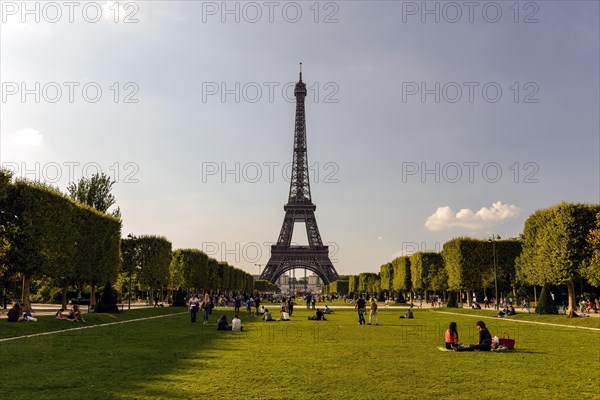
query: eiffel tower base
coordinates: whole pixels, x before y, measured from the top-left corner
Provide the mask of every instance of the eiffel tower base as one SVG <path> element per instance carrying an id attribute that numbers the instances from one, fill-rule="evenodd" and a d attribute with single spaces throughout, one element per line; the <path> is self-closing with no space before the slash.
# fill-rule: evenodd
<path id="1" fill-rule="evenodd" d="M 315 273 L 326 285 L 338 279 L 338 275 L 329 258 L 329 254 L 328 246 L 316 246 L 310 247 L 306 246 L 283 246 L 273 245 L 271 248 L 271 256 L 268 263 L 262 273 L 260 279 L 275 283 L 279 277 L 288 271 L 297 268 L 304 268 Z"/>

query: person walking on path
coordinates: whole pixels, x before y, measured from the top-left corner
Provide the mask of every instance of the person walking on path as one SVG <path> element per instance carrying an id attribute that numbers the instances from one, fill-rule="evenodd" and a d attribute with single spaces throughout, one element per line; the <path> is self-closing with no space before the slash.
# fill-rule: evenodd
<path id="1" fill-rule="evenodd" d="M 199 311 L 199 301 L 195 294 L 193 294 L 190 299 L 189 302 L 189 306 L 191 321 L 191 323 L 196 323 L 196 319 L 198 311 Z"/>
<path id="2" fill-rule="evenodd" d="M 355 309 L 358 313 L 359 325 L 366 324 L 365 317 L 364 319 L 364 314 L 366 306 L 366 301 L 363 296 L 364 295 L 360 295 L 359 299 L 357 300 L 355 305 Z"/>
<path id="3" fill-rule="evenodd" d="M 240 312 L 241 303 L 241 299 L 239 295 L 235 297 L 234 304 L 234 312 L 235 314 L 239 314 Z"/>
<path id="4" fill-rule="evenodd" d="M 378 304 L 375 298 L 376 297 L 372 297 L 370 301 L 370 313 L 369 320 L 368 324 L 371 325 L 372 320 L 373 316 L 375 320 L 375 325 L 378 325 Z"/>
<path id="5" fill-rule="evenodd" d="M 288 312 L 291 317 L 293 313 L 294 304 L 294 301 L 292 297 L 290 295 L 290 298 L 288 300 Z"/>
<path id="6" fill-rule="evenodd" d="M 260 297 L 257 293 L 257 295 L 254 300 L 255 311 L 255 315 L 257 316 L 259 315 L 260 301 Z"/>
<path id="7" fill-rule="evenodd" d="M 203 324 L 207 324 L 208 322 L 208 317 L 210 313 L 211 309 L 211 301 L 210 297 L 208 293 L 206 293 L 203 300 L 201 305 L 203 312 Z"/>

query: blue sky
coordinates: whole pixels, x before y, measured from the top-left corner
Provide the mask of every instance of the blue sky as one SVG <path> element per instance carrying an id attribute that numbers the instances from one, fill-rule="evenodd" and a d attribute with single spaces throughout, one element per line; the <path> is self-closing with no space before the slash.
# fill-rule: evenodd
<path id="1" fill-rule="evenodd" d="M 452 237 L 463 235 L 485 238 L 495 233 L 505 237 L 518 236 L 529 213 L 562 201 L 600 202 L 599 151 L 599 4 L 593 1 L 507 2 L 475 2 L 472 12 L 460 2 L 427 2 L 429 14 L 422 9 L 422 2 L 313 2 L 228 2 L 229 15 L 219 2 L 161 1 L 113 2 L 79 2 L 69 23 L 69 10 L 59 2 L 61 16 L 40 2 L 27 3 L 39 16 L 24 14 L 20 2 L 2 2 L 0 70 L 2 84 L 0 163 L 20 176 L 44 180 L 64 189 L 70 179 L 93 173 L 99 167 L 116 178 L 115 194 L 123 216 L 123 233 L 165 235 L 177 247 L 195 247 L 253 273 L 269 260 L 269 244 L 277 240 L 289 187 L 285 167 L 291 161 L 295 108 L 289 84 L 297 80 L 300 61 L 309 90 L 306 109 L 312 196 L 323 241 L 330 243 L 335 266 L 341 275 L 378 270 L 381 264 L 416 250 L 435 250 Z"/>

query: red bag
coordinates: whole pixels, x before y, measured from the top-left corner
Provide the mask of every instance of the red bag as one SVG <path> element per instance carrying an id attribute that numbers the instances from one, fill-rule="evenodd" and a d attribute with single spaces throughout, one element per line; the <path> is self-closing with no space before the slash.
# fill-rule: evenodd
<path id="1" fill-rule="evenodd" d="M 503 338 L 499 338 L 499 344 L 502 345 L 506 346 L 507 348 L 511 350 L 514 349 L 515 344 L 515 340 L 510 338 L 507 332 L 504 332 L 504 334 Z"/>

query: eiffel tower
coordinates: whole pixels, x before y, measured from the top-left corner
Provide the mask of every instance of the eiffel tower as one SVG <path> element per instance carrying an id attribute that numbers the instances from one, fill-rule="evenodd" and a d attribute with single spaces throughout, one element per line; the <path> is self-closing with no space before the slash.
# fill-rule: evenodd
<path id="1" fill-rule="evenodd" d="M 338 279 L 338 275 L 330 259 L 328 246 L 323 245 L 314 213 L 316 208 L 311 199 L 307 154 L 306 126 L 305 117 L 305 98 L 307 94 L 306 84 L 302 80 L 302 63 L 300 63 L 300 70 L 299 81 L 295 84 L 296 110 L 293 161 L 288 202 L 284 207 L 285 215 L 277 243 L 271 246 L 271 256 L 261 275 L 261 279 L 275 283 L 282 274 L 296 268 L 303 268 L 314 272 L 326 285 Z M 308 239 L 308 246 L 292 245 L 291 241 L 295 222 L 305 222 Z"/>

